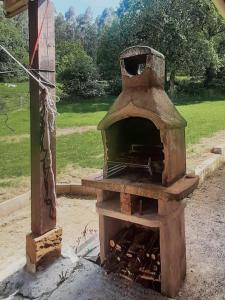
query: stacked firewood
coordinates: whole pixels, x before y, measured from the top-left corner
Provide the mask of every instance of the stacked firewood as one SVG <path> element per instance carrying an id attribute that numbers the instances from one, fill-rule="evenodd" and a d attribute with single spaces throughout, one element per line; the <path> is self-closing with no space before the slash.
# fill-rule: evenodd
<path id="1" fill-rule="evenodd" d="M 112 272 L 120 274 L 118 275 L 129 280 L 139 282 L 146 285 L 152 286 L 152 283 L 160 283 L 161 269 L 159 242 L 159 230 L 154 230 L 146 229 L 143 227 L 138 227 L 133 225 L 128 228 L 122 229 L 115 237 L 109 241 L 110 251 L 104 266 L 108 274 Z"/>

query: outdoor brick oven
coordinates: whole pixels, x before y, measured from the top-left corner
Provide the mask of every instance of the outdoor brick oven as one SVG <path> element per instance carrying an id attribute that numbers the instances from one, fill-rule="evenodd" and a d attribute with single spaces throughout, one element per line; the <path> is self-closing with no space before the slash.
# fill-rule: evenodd
<path id="1" fill-rule="evenodd" d="M 98 189 L 97 211 L 99 216 L 100 255 L 103 266 L 110 272 L 115 272 L 126 279 L 139 282 L 146 286 L 155 288 L 170 297 L 174 297 L 180 288 L 186 273 L 185 227 L 184 222 L 185 197 L 194 190 L 198 183 L 198 177 L 186 176 L 186 163 L 185 130 L 186 122 L 176 109 L 164 90 L 165 64 L 164 56 L 151 48 L 137 46 L 126 49 L 120 56 L 120 60 L 122 76 L 122 91 L 107 114 L 98 126 L 102 133 L 104 149 L 104 164 L 103 175 L 90 179 L 83 180 L 83 185 Z"/>

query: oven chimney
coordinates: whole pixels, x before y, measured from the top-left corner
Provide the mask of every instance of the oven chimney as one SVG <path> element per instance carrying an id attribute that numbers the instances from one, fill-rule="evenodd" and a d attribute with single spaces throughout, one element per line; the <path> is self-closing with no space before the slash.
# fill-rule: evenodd
<path id="1" fill-rule="evenodd" d="M 98 129 L 102 131 L 105 156 L 104 175 L 106 179 L 109 175 L 109 172 L 114 162 L 128 164 L 129 169 L 132 169 L 131 161 L 146 168 L 149 164 L 153 172 L 153 181 L 157 181 L 166 186 L 170 185 L 185 174 L 186 168 L 185 131 L 186 122 L 175 107 L 164 90 L 165 70 L 165 59 L 163 55 L 150 47 L 142 46 L 134 46 L 123 51 L 120 56 L 120 61 L 122 77 L 122 91 L 103 120 L 99 124 Z M 142 148 L 143 152 L 136 155 L 134 160 L 130 154 L 135 146 L 140 149 Z M 154 169 L 159 170 L 154 173 Z"/>

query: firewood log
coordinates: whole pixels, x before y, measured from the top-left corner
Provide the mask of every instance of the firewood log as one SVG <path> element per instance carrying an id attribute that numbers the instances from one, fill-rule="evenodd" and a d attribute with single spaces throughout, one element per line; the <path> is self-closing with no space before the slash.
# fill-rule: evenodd
<path id="1" fill-rule="evenodd" d="M 106 266 L 105 265 L 105 269 L 107 274 L 114 273 L 119 273 L 122 268 L 124 268 L 125 264 L 125 262 L 121 261 L 119 264 L 116 260 L 116 262 L 108 262 Z"/>
<path id="2" fill-rule="evenodd" d="M 149 238 L 149 232 L 147 231 L 142 231 L 144 230 L 140 231 L 135 235 L 133 242 L 130 247 L 129 246 L 128 253 L 130 253 L 136 255 L 140 249 L 144 250 L 146 249 L 145 245 L 147 242 Z"/>
<path id="3" fill-rule="evenodd" d="M 132 241 L 134 237 L 136 229 L 135 226 L 131 226 L 128 228 L 124 228 L 119 232 L 115 238 L 110 240 L 110 247 L 112 244 L 112 248 L 114 248 L 118 251 L 120 252 L 124 249 L 127 249 L 129 245 Z"/>
<path id="4" fill-rule="evenodd" d="M 157 265 L 153 265 L 152 270 L 155 272 L 159 271 L 158 270 L 158 266 Z"/>
<path id="5" fill-rule="evenodd" d="M 140 278 L 145 280 L 154 281 L 155 279 L 153 276 L 146 274 L 142 275 L 140 275 Z"/>
<path id="6" fill-rule="evenodd" d="M 157 272 L 152 271 L 149 269 L 142 269 L 138 272 L 141 274 L 145 274 L 153 276 L 156 276 L 157 274 Z"/>
<path id="7" fill-rule="evenodd" d="M 112 239 L 109 241 L 110 247 L 115 248 L 117 241 L 122 240 L 120 239 L 124 239 L 127 234 L 127 228 L 123 228 L 123 229 L 119 231 L 117 235 L 116 235 L 114 239 Z"/>
<path id="8" fill-rule="evenodd" d="M 155 231 L 152 236 L 152 237 L 149 241 L 148 245 L 146 246 L 147 248 L 146 257 L 150 258 L 152 253 L 156 253 L 152 251 L 154 250 L 153 249 L 157 247 L 158 245 L 159 247 L 159 232 L 157 231 Z M 159 248 L 158 251 L 156 252 L 159 252 Z"/>
<path id="9" fill-rule="evenodd" d="M 133 254 L 129 252 L 127 252 L 126 255 L 128 258 L 133 258 Z"/>
<path id="10" fill-rule="evenodd" d="M 152 253 L 150 257 L 151 257 L 151 259 L 155 261 L 156 259 L 156 254 Z"/>
<path id="11" fill-rule="evenodd" d="M 133 274 L 135 274 L 139 273 L 139 269 L 140 265 L 136 260 L 132 260 L 128 262 L 127 267 L 127 271 L 128 271 Z"/>
<path id="12" fill-rule="evenodd" d="M 121 278 L 122 277 L 124 279 L 128 280 L 129 281 L 134 282 L 134 278 L 133 278 L 130 276 L 123 274 L 119 274 Z"/>
<path id="13" fill-rule="evenodd" d="M 110 242 L 109 243 L 111 248 L 115 248 L 116 244 L 115 240 L 110 240 Z"/>

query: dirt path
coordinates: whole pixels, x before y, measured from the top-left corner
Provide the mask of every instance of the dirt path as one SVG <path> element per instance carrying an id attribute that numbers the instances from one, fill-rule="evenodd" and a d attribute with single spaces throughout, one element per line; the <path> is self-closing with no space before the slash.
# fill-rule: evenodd
<path id="1" fill-rule="evenodd" d="M 84 133 L 89 131 L 96 130 L 96 126 L 90 126 L 86 125 L 88 126 L 73 127 L 67 128 L 57 128 L 57 134 L 56 132 L 57 137 L 61 136 L 68 135 L 76 133 Z M 0 138 L 0 142 L 15 143 L 17 143 L 25 139 L 29 138 L 31 136 L 28 134 L 18 134 L 20 135 L 2 136 Z"/>
<path id="2" fill-rule="evenodd" d="M 194 193 L 188 200 L 188 205 L 186 211 L 187 260 L 187 280 L 177 299 L 184 300 L 196 299 L 201 300 L 220 300 L 225 299 L 225 271 L 224 267 L 225 263 L 225 213 L 225 165 L 211 177 L 207 179 Z M 5 275 L 10 271 L 9 264 L 13 265 L 24 262 L 25 248 L 25 235 L 29 230 L 30 216 L 29 207 L 28 207 L 0 221 L 0 266 L 1 264 L 0 278 Z M 76 241 L 86 225 L 90 222 L 90 228 L 97 229 L 97 216 L 95 212 L 95 201 L 90 200 L 59 198 L 59 224 L 63 225 L 64 233 L 64 245 L 72 247 L 76 246 Z"/>
<path id="3" fill-rule="evenodd" d="M 63 128 L 57 128 L 57 136 L 69 135 L 75 133 L 84 133 L 90 131 L 96 130 L 96 126 L 79 126 L 81 127 Z"/>

